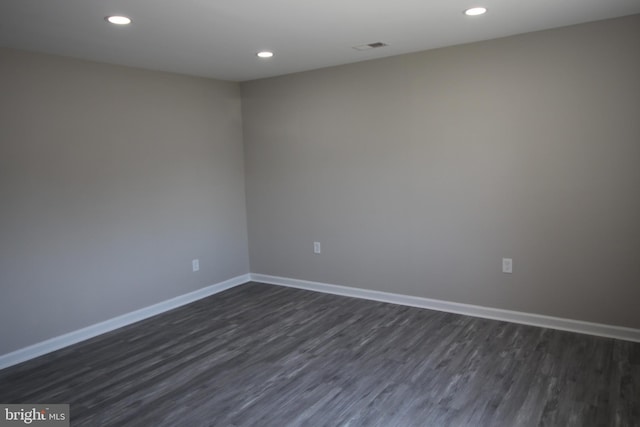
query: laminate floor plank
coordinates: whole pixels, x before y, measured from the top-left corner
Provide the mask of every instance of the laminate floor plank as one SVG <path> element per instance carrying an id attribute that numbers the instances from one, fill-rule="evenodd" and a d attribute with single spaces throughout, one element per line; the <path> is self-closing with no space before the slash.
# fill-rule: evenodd
<path id="1" fill-rule="evenodd" d="M 342 426 L 346 427 L 495 426 L 601 426 L 640 427 L 640 344 L 403 306 L 256 283 L 249 283 L 33 360 L 0 371 L 0 403 L 70 403 L 72 426 L 130 426 L 303 427 Z"/>

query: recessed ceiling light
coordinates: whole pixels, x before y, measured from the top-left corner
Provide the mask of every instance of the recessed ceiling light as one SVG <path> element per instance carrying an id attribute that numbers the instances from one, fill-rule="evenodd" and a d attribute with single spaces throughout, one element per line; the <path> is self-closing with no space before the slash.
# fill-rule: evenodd
<path id="1" fill-rule="evenodd" d="M 267 59 L 265 58 L 270 58 L 274 56 L 274 53 L 271 51 L 261 51 L 256 54 L 259 58 Z"/>
<path id="2" fill-rule="evenodd" d="M 105 18 L 107 22 L 118 25 L 126 25 L 131 23 L 131 19 L 125 16 L 109 16 Z"/>
<path id="3" fill-rule="evenodd" d="M 470 16 L 476 16 L 481 15 L 487 12 L 487 9 L 483 7 L 472 7 L 474 8 L 470 8 L 464 11 L 465 15 Z"/>

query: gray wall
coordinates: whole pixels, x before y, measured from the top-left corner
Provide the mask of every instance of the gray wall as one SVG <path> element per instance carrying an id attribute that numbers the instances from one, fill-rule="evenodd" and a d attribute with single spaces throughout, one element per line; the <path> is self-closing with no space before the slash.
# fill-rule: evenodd
<path id="1" fill-rule="evenodd" d="M 0 51 L 0 355 L 7 352 L 240 275 L 248 272 L 240 92 L 238 84 L 153 72 L 9 50 Z M 191 260 L 199 257 L 201 270 L 196 274 L 191 271 Z"/>
<path id="2" fill-rule="evenodd" d="M 242 107 L 237 84 L 0 49 L 0 355 L 248 272 L 242 132 L 244 128 L 251 271 L 262 273 L 640 328 L 640 78 L 640 15 L 258 81 L 244 83 Z M 514 274 L 500 273 L 502 256 L 514 257 Z M 192 274 L 190 260 L 199 257 L 202 271 Z M 314 239 L 323 243 L 322 255 L 311 252 Z"/>
<path id="3" fill-rule="evenodd" d="M 257 81 L 242 84 L 251 270 L 255 272 L 639 328 L 640 324 L 640 34 L 640 15 Z M 501 274 L 501 257 L 514 257 L 514 274 Z M 313 255 L 312 241 L 322 242 L 323 254 Z"/>

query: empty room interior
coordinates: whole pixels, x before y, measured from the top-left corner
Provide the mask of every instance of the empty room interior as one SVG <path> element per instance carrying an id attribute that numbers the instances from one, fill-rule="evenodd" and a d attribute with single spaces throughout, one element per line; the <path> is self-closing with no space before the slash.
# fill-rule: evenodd
<path id="1" fill-rule="evenodd" d="M 64 425 L 81 426 L 640 426 L 640 4 L 638 0 L 443 1 L 232 1 L 1 0 L 0 13 L 0 425 L 39 425 L 39 414 L 60 407 Z"/>

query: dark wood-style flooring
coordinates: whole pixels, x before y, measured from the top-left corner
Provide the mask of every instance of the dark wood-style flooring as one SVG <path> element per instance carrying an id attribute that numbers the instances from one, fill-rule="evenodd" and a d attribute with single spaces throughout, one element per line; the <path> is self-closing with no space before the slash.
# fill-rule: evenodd
<path id="1" fill-rule="evenodd" d="M 262 284 L 250 283 L 25 363 L 0 371 L 0 403 L 70 403 L 72 426 L 275 426 L 509 426 L 640 426 L 640 344 L 590 336 Z"/>

